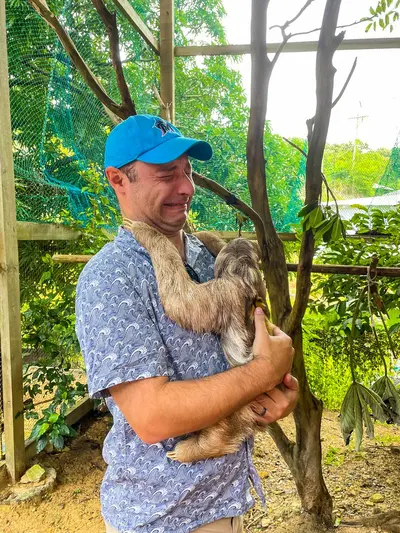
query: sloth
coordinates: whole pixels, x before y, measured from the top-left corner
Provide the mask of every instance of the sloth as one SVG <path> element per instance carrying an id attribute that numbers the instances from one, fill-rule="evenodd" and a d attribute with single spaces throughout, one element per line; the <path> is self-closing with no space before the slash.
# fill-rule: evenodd
<path id="1" fill-rule="evenodd" d="M 258 246 L 243 238 L 236 238 L 227 244 L 216 236 L 208 232 L 199 232 L 195 234 L 216 258 L 214 269 L 215 279 L 199 284 L 192 280 L 187 272 L 177 249 L 167 237 L 145 223 L 124 219 L 124 226 L 132 232 L 139 243 L 149 252 L 155 272 L 160 298 L 167 316 L 182 327 L 198 333 L 212 332 L 220 335 L 222 347 L 227 360 L 232 367 L 245 364 L 253 358 L 252 347 L 255 335 L 254 310 L 256 306 L 261 306 L 266 311 L 266 292 L 259 267 L 260 254 Z M 249 404 L 214 425 L 204 429 L 181 441 L 166 455 L 171 459 L 183 462 L 191 462 L 224 455 L 238 451 L 243 441 L 256 431 L 265 429 L 257 422 L 257 416 Z M 271 333 L 274 326 L 266 319 L 267 329 Z"/>

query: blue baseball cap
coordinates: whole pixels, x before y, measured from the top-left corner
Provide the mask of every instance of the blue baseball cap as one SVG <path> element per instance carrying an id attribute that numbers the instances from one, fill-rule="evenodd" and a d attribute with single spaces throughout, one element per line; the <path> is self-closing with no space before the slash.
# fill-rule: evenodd
<path id="1" fill-rule="evenodd" d="M 105 168 L 112 166 L 118 168 L 137 160 L 147 163 L 162 164 L 175 160 L 185 153 L 194 158 L 203 161 L 209 160 L 212 156 L 212 149 L 209 143 L 195 139 L 183 137 L 179 130 L 168 122 L 157 116 L 143 114 L 129 117 L 114 128 L 107 137 L 105 152 Z"/>

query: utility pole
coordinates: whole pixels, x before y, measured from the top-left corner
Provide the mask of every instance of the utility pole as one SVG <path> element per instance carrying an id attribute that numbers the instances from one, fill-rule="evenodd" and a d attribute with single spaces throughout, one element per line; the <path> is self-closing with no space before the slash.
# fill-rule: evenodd
<path id="1" fill-rule="evenodd" d="M 369 116 L 365 115 L 360 115 L 360 112 L 358 111 L 356 116 L 352 117 L 349 117 L 349 120 L 355 120 L 356 122 L 356 127 L 354 145 L 353 149 L 352 164 L 352 170 L 353 170 L 355 162 L 357 147 L 358 133 L 360 124 Z M 362 108 L 361 102 L 359 102 L 360 108 Z"/>

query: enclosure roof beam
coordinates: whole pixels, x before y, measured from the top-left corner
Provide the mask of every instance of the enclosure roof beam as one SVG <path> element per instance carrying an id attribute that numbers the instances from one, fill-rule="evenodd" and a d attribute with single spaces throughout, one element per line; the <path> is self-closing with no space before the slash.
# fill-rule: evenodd
<path id="1" fill-rule="evenodd" d="M 158 41 L 150 30 L 130 4 L 128 0 L 113 0 L 114 3 L 127 19 L 130 23 L 142 37 L 145 41 L 152 49 L 159 56 L 159 45 Z"/>
<path id="2" fill-rule="evenodd" d="M 238 45 L 211 45 L 195 46 L 175 47 L 175 56 L 197 56 L 238 55 L 251 54 L 251 44 Z M 400 38 L 391 38 L 351 39 L 343 40 L 337 49 L 342 50 L 385 49 L 391 49 L 400 48 Z M 315 52 L 317 49 L 318 41 L 305 41 L 301 42 L 288 42 L 282 50 L 283 53 L 308 52 Z M 281 43 L 267 43 L 267 53 L 276 53 L 281 45 Z"/>

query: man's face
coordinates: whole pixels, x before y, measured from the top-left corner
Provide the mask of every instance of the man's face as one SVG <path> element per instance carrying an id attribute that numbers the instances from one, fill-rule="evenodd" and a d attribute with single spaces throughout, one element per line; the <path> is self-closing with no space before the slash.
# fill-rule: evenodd
<path id="1" fill-rule="evenodd" d="M 184 154 L 179 158 L 169 163 L 160 165 L 144 163 L 137 160 L 134 165 L 137 178 L 132 182 L 126 183 L 124 198 L 118 197 L 124 216 L 133 220 L 138 220 L 148 223 L 166 235 L 173 235 L 182 229 L 186 221 L 194 191 L 194 186 L 191 174 L 192 171 L 188 156 Z"/>

